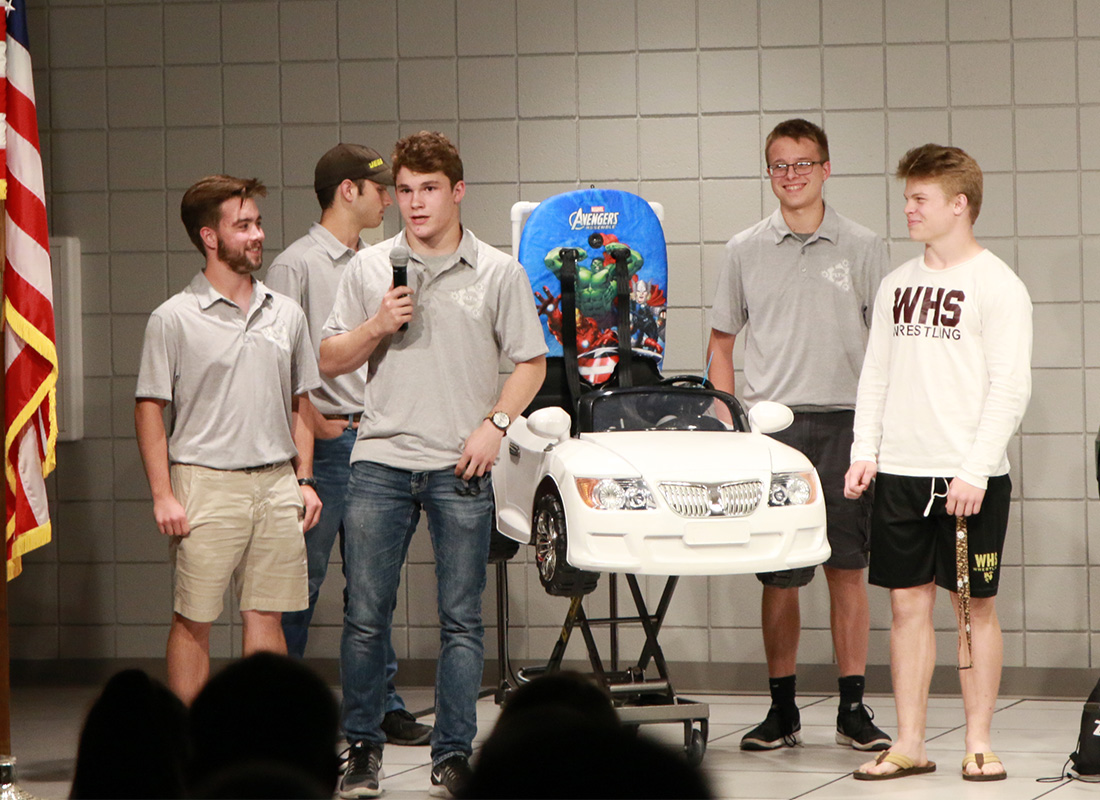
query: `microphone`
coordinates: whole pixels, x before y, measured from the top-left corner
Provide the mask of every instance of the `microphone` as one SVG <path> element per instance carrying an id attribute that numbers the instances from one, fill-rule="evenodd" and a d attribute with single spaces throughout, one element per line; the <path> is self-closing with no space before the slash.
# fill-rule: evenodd
<path id="1" fill-rule="evenodd" d="M 395 288 L 398 287 L 407 286 L 407 267 L 410 255 L 408 250 L 404 247 L 399 245 L 392 248 L 389 255 L 391 266 L 393 270 L 393 284 Z M 402 331 L 407 331 L 408 327 L 408 323 L 403 323 L 398 330 Z"/>

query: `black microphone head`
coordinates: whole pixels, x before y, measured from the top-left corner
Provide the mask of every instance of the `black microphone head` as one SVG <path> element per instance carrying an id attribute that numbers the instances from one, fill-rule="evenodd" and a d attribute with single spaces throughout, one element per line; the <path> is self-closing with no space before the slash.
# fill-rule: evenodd
<path id="1" fill-rule="evenodd" d="M 397 245 L 390 250 L 389 258 L 392 267 L 407 267 L 410 256 L 409 251 L 403 246 Z"/>

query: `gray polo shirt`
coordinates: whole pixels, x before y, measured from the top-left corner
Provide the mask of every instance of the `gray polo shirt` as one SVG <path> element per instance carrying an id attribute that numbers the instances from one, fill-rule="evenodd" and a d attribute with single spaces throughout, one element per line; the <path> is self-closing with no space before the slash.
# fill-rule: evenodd
<path id="1" fill-rule="evenodd" d="M 711 315 L 711 328 L 736 335 L 746 328 L 743 398 L 750 405 L 762 400 L 779 401 L 801 411 L 821 411 L 853 408 L 870 325 L 875 294 L 887 267 L 886 244 L 874 232 L 839 215 L 827 204 L 821 226 L 803 243 L 791 232 L 778 208 L 771 216 L 733 237 L 726 247 Z"/>
<path id="2" fill-rule="evenodd" d="M 135 397 L 164 400 L 171 403 L 172 419 L 169 427 L 168 460 L 226 470 L 245 468 L 289 460 L 297 454 L 291 432 L 292 396 L 306 393 L 320 385 L 315 358 L 311 350 L 304 312 L 292 301 L 255 280 L 248 314 L 214 289 L 203 272 L 198 273 L 187 288 L 167 300 L 153 312 L 147 324 Z"/>
<path id="3" fill-rule="evenodd" d="M 408 329 L 383 340 L 369 358 L 363 416 L 351 462 L 367 460 L 414 471 L 445 469 L 458 463 L 466 438 L 479 425 L 499 397 L 499 368 L 501 355 L 518 364 L 548 352 L 526 273 L 512 257 L 478 240 L 467 228 L 453 257 L 431 268 L 413 254 L 408 266 L 408 283 L 415 289 L 413 318 Z M 324 328 L 325 337 L 350 331 L 376 313 L 393 277 L 388 253 L 396 245 L 408 246 L 404 232 L 355 255 L 344 274 L 331 315 Z"/>
<path id="4" fill-rule="evenodd" d="M 319 223 L 313 223 L 307 234 L 293 243 L 275 258 L 265 277 L 266 285 L 296 301 L 305 311 L 314 352 L 318 359 L 323 326 L 332 308 L 341 276 L 356 251 L 345 246 L 327 229 Z M 333 378 L 321 375 L 321 387 L 311 392 L 310 398 L 315 407 L 323 414 L 354 414 L 362 410 L 366 369 Z M 364 249 L 369 245 L 360 238 L 359 249 Z"/>

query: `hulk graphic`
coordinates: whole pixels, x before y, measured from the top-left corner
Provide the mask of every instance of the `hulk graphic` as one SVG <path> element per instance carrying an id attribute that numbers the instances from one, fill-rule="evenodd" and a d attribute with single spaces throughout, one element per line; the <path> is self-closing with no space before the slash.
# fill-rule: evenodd
<path id="1" fill-rule="evenodd" d="M 615 251 L 625 252 L 628 280 L 642 268 L 644 260 L 640 253 L 617 241 L 613 236 L 601 235 L 603 242 L 603 252 L 600 257 L 592 259 L 590 266 L 582 266 L 585 257 L 578 258 L 576 288 L 576 304 L 578 312 L 583 316 L 591 319 L 601 328 L 614 326 L 616 319 L 615 299 L 617 290 Z M 559 281 L 562 264 L 559 247 L 550 251 L 544 259 L 545 265 Z"/>

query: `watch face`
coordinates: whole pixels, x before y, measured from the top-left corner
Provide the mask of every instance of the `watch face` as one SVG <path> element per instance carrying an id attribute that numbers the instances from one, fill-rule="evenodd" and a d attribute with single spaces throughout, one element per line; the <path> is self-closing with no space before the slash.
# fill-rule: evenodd
<path id="1" fill-rule="evenodd" d="M 498 411 L 491 414 L 491 420 L 494 425 L 502 430 L 506 430 L 510 424 L 510 417 L 506 412 Z"/>

